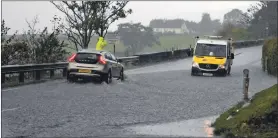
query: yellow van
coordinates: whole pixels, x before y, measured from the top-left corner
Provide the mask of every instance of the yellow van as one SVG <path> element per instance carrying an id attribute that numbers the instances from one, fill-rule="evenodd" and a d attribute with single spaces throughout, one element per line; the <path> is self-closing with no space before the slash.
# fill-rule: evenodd
<path id="1" fill-rule="evenodd" d="M 231 39 L 227 40 L 223 40 L 221 36 L 210 36 L 207 38 L 203 39 L 199 39 L 199 37 L 196 37 L 197 41 L 194 49 L 192 65 L 191 74 L 193 76 L 198 75 L 211 76 L 215 76 L 219 75 L 223 76 L 230 75 L 232 63 L 234 58 L 234 53 L 232 45 L 232 41 Z"/>

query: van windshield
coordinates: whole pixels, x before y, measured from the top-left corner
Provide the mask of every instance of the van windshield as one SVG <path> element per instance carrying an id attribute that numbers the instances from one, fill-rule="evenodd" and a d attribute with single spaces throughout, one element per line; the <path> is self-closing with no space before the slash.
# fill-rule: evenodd
<path id="1" fill-rule="evenodd" d="M 197 43 L 197 45 L 195 49 L 195 55 L 198 56 L 206 56 L 221 57 L 226 57 L 226 45 L 209 44 L 200 43 Z"/>

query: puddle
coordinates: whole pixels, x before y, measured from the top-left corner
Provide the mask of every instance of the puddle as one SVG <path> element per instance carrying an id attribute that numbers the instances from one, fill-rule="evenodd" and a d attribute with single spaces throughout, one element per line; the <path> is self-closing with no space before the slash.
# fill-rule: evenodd
<path id="1" fill-rule="evenodd" d="M 128 135 L 140 135 L 159 136 L 164 136 L 181 137 L 179 136 L 186 137 L 214 137 L 213 134 L 213 128 L 209 126 L 213 123 L 218 116 L 210 116 L 212 117 L 207 117 L 182 121 L 166 123 L 161 124 L 147 125 L 140 125 L 130 126 L 126 128 L 125 129 L 125 134 Z"/>

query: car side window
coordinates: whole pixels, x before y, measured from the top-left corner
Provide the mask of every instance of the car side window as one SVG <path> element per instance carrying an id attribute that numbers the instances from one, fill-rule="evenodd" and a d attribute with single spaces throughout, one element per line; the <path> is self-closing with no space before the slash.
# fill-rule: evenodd
<path id="1" fill-rule="evenodd" d="M 112 60 L 115 61 L 117 60 L 115 56 L 114 55 L 110 53 Z"/>
<path id="2" fill-rule="evenodd" d="M 105 53 L 105 58 L 109 60 L 112 60 L 111 55 L 109 53 Z"/>

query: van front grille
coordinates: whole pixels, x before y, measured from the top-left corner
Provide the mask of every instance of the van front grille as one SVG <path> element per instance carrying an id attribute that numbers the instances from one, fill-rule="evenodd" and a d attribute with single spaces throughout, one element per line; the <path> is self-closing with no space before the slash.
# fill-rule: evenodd
<path id="1" fill-rule="evenodd" d="M 217 69 L 218 67 L 218 65 L 216 64 L 204 64 L 200 63 L 199 66 L 200 68 L 207 69 Z"/>

